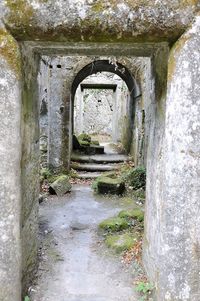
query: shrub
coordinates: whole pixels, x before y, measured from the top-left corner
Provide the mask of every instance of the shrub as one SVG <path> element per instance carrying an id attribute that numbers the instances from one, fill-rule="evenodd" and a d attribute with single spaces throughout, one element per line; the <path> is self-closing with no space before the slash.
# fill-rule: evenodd
<path id="1" fill-rule="evenodd" d="M 139 189 L 140 188 L 145 188 L 146 182 L 146 171 L 144 167 L 140 167 L 132 169 L 123 175 L 122 176 L 128 184 L 129 185 L 135 190 Z"/>

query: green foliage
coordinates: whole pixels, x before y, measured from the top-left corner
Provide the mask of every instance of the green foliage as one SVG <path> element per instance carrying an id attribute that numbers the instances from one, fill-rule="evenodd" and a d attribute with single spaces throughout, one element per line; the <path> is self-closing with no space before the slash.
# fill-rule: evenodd
<path id="1" fill-rule="evenodd" d="M 78 175 L 77 171 L 71 168 L 70 171 L 70 175 L 69 173 L 70 177 L 75 178 L 79 177 L 78 176 Z"/>
<path id="2" fill-rule="evenodd" d="M 125 219 L 118 217 L 112 217 L 114 218 L 110 218 L 103 221 L 99 224 L 99 228 L 102 230 L 110 232 L 115 232 L 123 230 L 129 228 L 129 224 Z"/>
<path id="3" fill-rule="evenodd" d="M 27 296 L 26 295 L 24 301 L 30 301 L 30 298 Z"/>
<path id="4" fill-rule="evenodd" d="M 153 284 L 152 284 L 148 282 L 146 282 L 142 281 L 138 283 L 135 289 L 135 290 L 141 294 L 141 297 L 139 301 L 148 301 L 150 296 L 151 295 L 154 288 Z"/>
<path id="5" fill-rule="evenodd" d="M 52 177 L 52 172 L 47 168 L 43 168 L 40 170 L 40 174 L 44 179 L 48 179 L 51 175 Z"/>
<path id="6" fill-rule="evenodd" d="M 144 188 L 146 184 L 146 171 L 144 167 L 140 167 L 129 170 L 129 171 L 122 174 L 122 179 L 124 179 L 128 184 L 129 185 L 135 190 L 139 189 L 140 188 Z"/>
<path id="7" fill-rule="evenodd" d="M 91 186 L 94 191 L 97 192 L 98 186 L 98 178 L 93 181 Z"/>
<path id="8" fill-rule="evenodd" d="M 138 199 L 142 201 L 146 200 L 145 199 L 145 190 L 142 188 L 139 189 L 134 191 L 133 195 Z"/>

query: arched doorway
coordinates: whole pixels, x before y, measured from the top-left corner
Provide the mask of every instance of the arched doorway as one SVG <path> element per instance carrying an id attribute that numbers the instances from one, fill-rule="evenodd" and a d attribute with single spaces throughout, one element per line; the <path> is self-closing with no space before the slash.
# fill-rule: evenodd
<path id="1" fill-rule="evenodd" d="M 135 102 L 137 97 L 140 96 L 140 92 L 139 88 L 135 79 L 128 69 L 123 65 L 115 61 L 113 62 L 108 60 L 97 60 L 92 62 L 81 69 L 77 74 L 72 84 L 71 93 L 71 138 L 74 133 L 74 110 L 75 96 L 77 89 L 80 84 L 84 87 L 83 82 L 87 77 L 100 72 L 108 72 L 116 75 L 124 81 L 128 89 L 129 94 L 128 92 L 127 109 L 126 107 L 127 113 L 126 118 L 123 123 L 127 123 L 125 124 L 126 129 L 123 138 L 123 146 L 127 153 L 129 153 L 132 140 L 133 128 L 134 123 L 135 107 Z M 103 85 L 102 88 L 115 89 L 114 84 L 112 87 L 108 85 Z M 73 144 L 71 140 L 71 151 Z"/>

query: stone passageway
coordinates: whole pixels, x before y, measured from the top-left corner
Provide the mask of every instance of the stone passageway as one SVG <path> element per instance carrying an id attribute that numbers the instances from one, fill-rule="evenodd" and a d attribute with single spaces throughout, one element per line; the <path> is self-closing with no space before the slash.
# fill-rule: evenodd
<path id="1" fill-rule="evenodd" d="M 43 202 L 40 209 L 40 233 L 42 242 L 38 284 L 31 289 L 31 301 L 134 301 L 138 300 L 133 287 L 133 277 L 131 273 L 130 268 L 121 263 L 120 258 L 113 254 L 106 248 L 102 242 L 102 238 L 98 234 L 98 224 L 103 220 L 116 214 L 122 209 L 130 207 L 130 203 L 126 203 L 124 199 L 115 197 L 109 198 L 104 196 L 94 195 L 89 185 L 74 185 L 71 193 L 59 198 L 54 196 Z"/>

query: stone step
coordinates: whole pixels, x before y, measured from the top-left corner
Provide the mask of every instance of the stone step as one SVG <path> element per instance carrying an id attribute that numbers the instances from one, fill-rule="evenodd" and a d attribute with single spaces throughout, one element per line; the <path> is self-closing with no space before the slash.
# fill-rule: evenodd
<path id="1" fill-rule="evenodd" d="M 102 175 L 102 173 L 98 172 L 78 172 L 77 174 L 77 178 L 82 179 L 96 179 L 98 177 Z"/>
<path id="2" fill-rule="evenodd" d="M 112 154 L 94 155 L 83 155 L 75 153 L 73 153 L 71 159 L 73 161 L 84 163 L 122 163 L 128 161 L 129 161 L 129 157 L 125 155 L 119 154 Z"/>
<path id="3" fill-rule="evenodd" d="M 74 170 L 87 171 L 95 172 L 100 171 L 108 171 L 117 170 L 119 166 L 115 164 L 111 165 L 112 164 L 101 164 L 89 163 L 85 163 L 71 162 L 70 167 L 74 169 Z"/>

